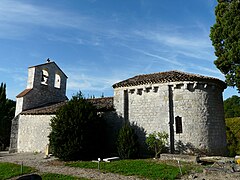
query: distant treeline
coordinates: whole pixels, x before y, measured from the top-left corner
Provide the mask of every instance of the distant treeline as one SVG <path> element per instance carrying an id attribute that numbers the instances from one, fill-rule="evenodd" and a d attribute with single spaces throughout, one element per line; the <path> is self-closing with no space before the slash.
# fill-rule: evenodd
<path id="1" fill-rule="evenodd" d="M 16 104 L 15 101 L 11 100 L 6 98 L 6 85 L 5 83 L 1 83 L 0 88 L 0 150 L 6 150 L 10 143 L 11 124 L 11 120 L 13 119 L 15 112 L 15 108 Z"/>

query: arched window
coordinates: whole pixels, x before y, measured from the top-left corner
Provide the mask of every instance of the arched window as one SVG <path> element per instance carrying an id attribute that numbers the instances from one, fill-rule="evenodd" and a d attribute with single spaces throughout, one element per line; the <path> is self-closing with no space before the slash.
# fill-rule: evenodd
<path id="1" fill-rule="evenodd" d="M 41 84 L 46 85 L 48 85 L 48 81 L 49 75 L 47 70 L 45 69 L 42 70 Z"/>
<path id="2" fill-rule="evenodd" d="M 61 78 L 59 74 L 55 74 L 55 82 L 54 87 L 56 88 L 60 88 L 61 80 Z"/>

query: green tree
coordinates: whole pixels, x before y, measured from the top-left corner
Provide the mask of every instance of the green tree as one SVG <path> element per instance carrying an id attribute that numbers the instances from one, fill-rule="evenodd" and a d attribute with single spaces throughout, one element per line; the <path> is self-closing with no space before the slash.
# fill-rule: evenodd
<path id="1" fill-rule="evenodd" d="M 155 158 L 158 158 L 160 154 L 163 151 L 167 144 L 168 134 L 165 132 L 154 132 L 150 134 L 149 134 L 147 138 L 146 139 L 146 143 L 148 147 L 149 150 L 154 152 L 155 154 Z"/>
<path id="2" fill-rule="evenodd" d="M 89 159 L 96 158 L 100 156 L 104 146 L 102 139 L 102 134 L 104 134 L 102 119 L 97 112 L 96 108 L 89 102 L 84 98 L 81 92 L 76 95 L 65 105 L 58 110 L 55 117 L 51 119 L 51 123 L 50 123 L 52 130 L 49 136 L 50 141 L 50 145 L 52 149 L 55 156 L 63 160 L 84 160 Z"/>
<path id="3" fill-rule="evenodd" d="M 239 32 L 240 26 L 240 0 L 218 0 L 218 4 L 215 9 L 216 23 L 211 27 L 210 36 L 212 43 L 215 49 L 215 54 L 217 58 L 214 62 L 218 69 L 225 75 L 226 81 L 229 86 L 237 87 L 238 91 L 240 91 L 240 30 Z"/>
<path id="4" fill-rule="evenodd" d="M 228 155 L 232 157 L 236 155 L 237 150 L 238 146 L 238 142 L 237 139 L 229 127 L 227 127 L 226 130 L 227 141 Z"/>
<path id="5" fill-rule="evenodd" d="M 120 158 L 125 159 L 133 159 L 138 157 L 139 155 L 139 147 L 138 136 L 137 136 L 133 127 L 134 127 L 134 124 L 130 124 L 129 122 L 126 122 L 122 127 L 119 132 L 117 140 L 117 150 L 120 157 Z"/>
<path id="6" fill-rule="evenodd" d="M 1 82 L 0 89 L 0 150 L 3 149 L 4 149 L 9 146 L 10 141 L 11 125 L 11 120 L 13 119 L 15 111 L 15 102 L 11 100 L 6 98 L 6 84 L 2 83 Z"/>
<path id="7" fill-rule="evenodd" d="M 240 97 L 239 97 L 235 95 L 229 98 L 224 101 L 224 108 L 225 118 L 240 117 Z"/>
<path id="8" fill-rule="evenodd" d="M 225 119 L 226 125 L 227 142 L 229 153 L 230 156 L 234 156 L 235 154 L 239 154 L 240 152 L 240 117 L 236 117 L 232 118 L 227 118 Z"/>

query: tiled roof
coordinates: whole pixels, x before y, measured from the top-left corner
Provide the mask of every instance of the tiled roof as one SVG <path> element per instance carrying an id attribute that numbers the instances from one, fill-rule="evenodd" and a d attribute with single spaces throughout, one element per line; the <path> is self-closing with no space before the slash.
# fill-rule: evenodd
<path id="1" fill-rule="evenodd" d="M 139 85 L 147 84 L 162 83 L 170 82 L 189 81 L 202 81 L 213 82 L 218 84 L 224 88 L 226 88 L 226 84 L 222 81 L 216 78 L 205 76 L 194 74 L 187 73 L 179 71 L 166 71 L 168 72 L 163 72 L 155 73 L 151 74 L 139 75 L 133 77 L 117 83 L 113 85 L 113 88 L 124 87 L 134 86 Z"/>
<path id="2" fill-rule="evenodd" d="M 20 93 L 15 97 L 19 98 L 25 96 L 26 94 L 32 90 L 33 89 L 26 89 Z"/>
<path id="3" fill-rule="evenodd" d="M 92 103 L 99 111 L 104 111 L 113 110 L 113 97 L 103 97 L 105 98 L 100 98 L 88 99 L 88 101 Z"/>
<path id="4" fill-rule="evenodd" d="M 21 114 L 28 115 L 48 115 L 55 114 L 58 109 L 67 103 L 67 101 L 58 103 L 52 104 L 50 104 L 40 107 L 23 111 L 22 110 Z M 102 98 L 88 99 L 88 101 L 92 103 L 97 108 L 99 112 L 108 111 L 114 110 L 113 109 L 113 97 L 108 97 L 106 98 Z"/>
<path id="5" fill-rule="evenodd" d="M 66 101 L 64 102 L 62 102 L 53 104 L 49 104 L 39 107 L 32 109 L 22 111 L 21 114 L 28 115 L 34 115 L 38 114 L 41 115 L 45 114 L 43 115 L 48 115 L 55 114 L 58 109 L 67 103 Z"/>

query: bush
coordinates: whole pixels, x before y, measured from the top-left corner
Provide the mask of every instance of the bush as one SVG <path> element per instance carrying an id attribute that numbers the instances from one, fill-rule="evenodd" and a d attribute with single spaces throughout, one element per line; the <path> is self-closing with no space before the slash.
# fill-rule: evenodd
<path id="1" fill-rule="evenodd" d="M 237 154 L 240 154 L 240 117 L 237 117 L 233 118 L 225 118 L 226 126 L 227 144 L 229 152 L 229 156 L 233 156 Z"/>
<path id="2" fill-rule="evenodd" d="M 228 154 L 230 157 L 234 157 L 236 155 L 237 147 L 237 140 L 233 133 L 229 127 L 227 127 L 226 130 L 227 142 Z"/>
<path id="3" fill-rule="evenodd" d="M 101 134 L 104 134 L 102 124 L 102 120 L 97 113 L 97 111 L 94 106 L 85 99 L 84 99 L 81 92 L 75 96 L 65 105 L 58 110 L 55 117 L 51 119 L 51 124 L 52 130 L 49 136 L 50 141 L 50 145 L 52 149 L 55 156 L 63 160 L 82 160 L 94 158 L 98 157 L 100 154 L 102 141 Z"/>
<path id="4" fill-rule="evenodd" d="M 121 129 L 120 129 L 117 140 L 117 150 L 120 157 L 120 158 L 125 159 L 130 159 L 137 158 L 139 155 L 139 147 L 138 138 L 133 128 L 134 124 L 126 123 L 125 123 Z"/>
<path id="5" fill-rule="evenodd" d="M 227 118 L 240 117 L 240 97 L 239 97 L 235 95 L 229 98 L 224 101 L 224 108 L 225 118 Z"/>
<path id="6" fill-rule="evenodd" d="M 147 138 L 146 139 L 146 143 L 148 147 L 149 150 L 154 152 L 155 154 L 155 158 L 158 158 L 159 156 L 162 152 L 163 151 L 167 144 L 168 134 L 165 132 L 157 132 L 159 133 L 154 132 L 154 133 L 149 134 Z"/>

